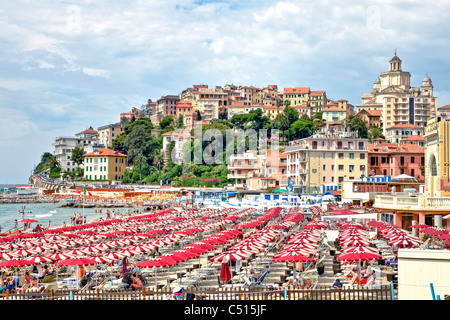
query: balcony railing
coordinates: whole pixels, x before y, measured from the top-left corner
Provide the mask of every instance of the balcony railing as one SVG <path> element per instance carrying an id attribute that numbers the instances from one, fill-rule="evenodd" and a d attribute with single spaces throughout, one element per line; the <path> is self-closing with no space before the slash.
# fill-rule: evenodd
<path id="1" fill-rule="evenodd" d="M 428 197 L 424 195 L 420 194 L 421 195 L 408 196 L 404 195 L 400 196 L 388 195 L 375 195 L 375 201 L 374 206 L 378 208 L 398 210 L 406 210 L 410 209 L 417 210 L 444 211 L 450 211 L 450 197 Z"/>

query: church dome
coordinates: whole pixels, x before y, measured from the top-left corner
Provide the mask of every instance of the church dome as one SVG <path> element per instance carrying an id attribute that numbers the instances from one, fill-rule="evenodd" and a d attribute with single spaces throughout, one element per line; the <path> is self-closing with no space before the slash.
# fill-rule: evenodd
<path id="1" fill-rule="evenodd" d="M 378 85 L 382 83 L 381 82 L 380 78 L 377 78 L 374 83 L 374 85 Z"/>
<path id="2" fill-rule="evenodd" d="M 398 57 L 395 53 L 394 57 L 389 61 L 391 62 L 400 61 L 401 63 L 401 59 L 399 58 Z"/>
<path id="3" fill-rule="evenodd" d="M 422 82 L 422 86 L 429 85 L 431 85 L 432 82 L 430 77 L 427 75 L 426 75 L 423 80 Z"/>

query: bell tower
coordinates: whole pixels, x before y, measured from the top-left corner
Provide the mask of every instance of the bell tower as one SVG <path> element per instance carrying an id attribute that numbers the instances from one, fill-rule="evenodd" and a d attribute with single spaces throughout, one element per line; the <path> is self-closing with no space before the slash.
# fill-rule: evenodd
<path id="1" fill-rule="evenodd" d="M 401 71 L 401 66 L 402 60 L 398 58 L 396 54 L 396 50 L 395 49 L 395 54 L 393 58 L 389 61 L 390 65 L 390 72 Z"/>

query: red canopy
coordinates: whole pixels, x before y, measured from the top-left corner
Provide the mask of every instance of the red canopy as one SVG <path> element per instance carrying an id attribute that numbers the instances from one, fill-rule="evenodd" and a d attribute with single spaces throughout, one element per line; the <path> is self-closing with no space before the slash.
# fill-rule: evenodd
<path id="1" fill-rule="evenodd" d="M 381 255 L 374 253 L 369 253 L 363 252 L 365 253 L 348 253 L 339 255 L 337 258 L 338 261 L 353 261 L 372 260 L 381 259 L 382 257 Z"/>
<path id="2" fill-rule="evenodd" d="M 303 261 L 301 262 L 313 261 L 314 259 L 307 257 L 303 255 L 288 255 L 286 256 L 279 256 L 274 258 L 273 261 L 276 262 L 287 262 L 285 261 L 292 262 L 296 262 Z"/>
<path id="3" fill-rule="evenodd" d="M 226 263 L 222 263 L 221 268 L 220 276 L 220 280 L 225 281 L 223 282 L 228 282 L 232 279 L 230 269 L 228 263 L 224 262 Z"/>
<path id="4" fill-rule="evenodd" d="M 60 261 L 55 264 L 58 266 L 79 266 L 92 265 L 96 263 L 91 259 L 87 258 L 75 258 L 73 259 L 67 259 Z"/>

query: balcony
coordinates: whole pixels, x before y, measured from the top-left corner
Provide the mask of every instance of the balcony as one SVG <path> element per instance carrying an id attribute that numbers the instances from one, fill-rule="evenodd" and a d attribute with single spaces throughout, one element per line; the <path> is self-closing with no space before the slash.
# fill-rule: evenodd
<path id="1" fill-rule="evenodd" d="M 374 208 L 393 210 L 402 210 L 423 211 L 450 212 L 450 197 L 429 197 L 422 194 L 413 195 L 411 196 L 402 194 L 401 196 L 385 195 L 376 195 L 375 198 Z"/>

